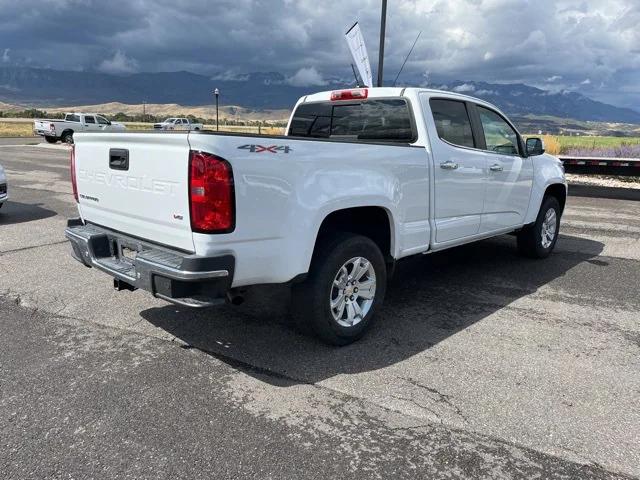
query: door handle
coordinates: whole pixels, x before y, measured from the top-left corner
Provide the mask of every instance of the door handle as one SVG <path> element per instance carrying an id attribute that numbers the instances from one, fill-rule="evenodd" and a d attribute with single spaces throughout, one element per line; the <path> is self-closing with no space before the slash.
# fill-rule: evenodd
<path id="1" fill-rule="evenodd" d="M 502 166 L 498 164 L 495 164 L 490 167 L 491 172 L 492 171 L 495 172 L 499 172 L 503 171 L 503 167 Z"/>
<path id="2" fill-rule="evenodd" d="M 450 170 L 454 170 L 458 168 L 460 166 L 456 163 L 451 161 L 446 161 L 448 162 L 441 163 L 440 166 L 443 169 Z"/>

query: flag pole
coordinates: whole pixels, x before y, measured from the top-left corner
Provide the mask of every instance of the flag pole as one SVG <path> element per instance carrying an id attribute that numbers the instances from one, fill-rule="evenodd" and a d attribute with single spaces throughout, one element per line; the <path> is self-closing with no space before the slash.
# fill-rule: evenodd
<path id="1" fill-rule="evenodd" d="M 385 38 L 386 22 L 387 0 L 382 0 L 381 22 L 380 33 L 379 59 L 378 66 L 378 73 L 377 86 L 382 88 L 383 84 L 383 77 L 384 55 Z"/>

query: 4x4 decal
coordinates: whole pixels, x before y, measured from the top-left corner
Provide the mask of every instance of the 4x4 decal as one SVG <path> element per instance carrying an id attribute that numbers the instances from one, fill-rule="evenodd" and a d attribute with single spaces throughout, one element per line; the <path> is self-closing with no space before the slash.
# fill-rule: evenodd
<path id="1" fill-rule="evenodd" d="M 261 153 L 265 152 L 277 154 L 275 153 L 288 153 L 292 151 L 292 148 L 287 145 L 281 146 L 275 145 L 267 146 L 251 144 L 248 144 L 237 147 L 239 149 L 249 150 L 252 153 Z"/>

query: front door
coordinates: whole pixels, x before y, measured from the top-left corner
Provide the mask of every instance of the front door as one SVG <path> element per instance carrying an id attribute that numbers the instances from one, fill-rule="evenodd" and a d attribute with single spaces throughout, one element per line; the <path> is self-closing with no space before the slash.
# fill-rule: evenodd
<path id="1" fill-rule="evenodd" d="M 532 159 L 521 156 L 521 148 L 516 131 L 499 113 L 478 104 L 476 107 L 483 133 L 484 147 L 489 155 L 487 170 L 487 182 L 483 213 L 481 221 L 480 232 L 484 233 L 520 225 L 522 224 L 528 207 L 533 178 L 533 170 Z"/>
<path id="2" fill-rule="evenodd" d="M 99 126 L 96 121 L 95 117 L 92 115 L 85 115 L 84 118 L 84 126 L 86 131 L 90 131 L 91 132 L 100 130 Z"/>
<path id="3" fill-rule="evenodd" d="M 421 97 L 426 119 L 433 118 L 434 122 L 426 121 L 434 162 L 433 168 L 434 178 L 434 216 L 436 232 L 436 243 L 448 242 L 474 235 L 479 232 L 485 194 L 486 171 L 488 154 L 478 148 L 478 141 L 471 125 L 468 102 L 446 98 L 430 98 L 425 94 Z"/>

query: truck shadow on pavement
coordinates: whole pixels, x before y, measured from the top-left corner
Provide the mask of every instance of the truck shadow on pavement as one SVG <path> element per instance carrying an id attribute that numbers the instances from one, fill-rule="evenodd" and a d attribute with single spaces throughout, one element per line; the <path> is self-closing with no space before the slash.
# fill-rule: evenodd
<path id="1" fill-rule="evenodd" d="M 379 311 L 376 323 L 368 334 L 355 344 L 340 348 L 327 346 L 312 338 L 299 334 L 288 326 L 290 318 L 288 310 L 290 290 L 282 286 L 256 287 L 248 293 L 247 300 L 241 307 L 226 306 L 205 311 L 191 311 L 172 306 L 148 309 L 140 313 L 143 318 L 187 344 L 182 348 L 195 348 L 214 356 L 247 373 L 272 384 L 285 386 L 294 383 L 313 383 L 341 374 L 359 373 L 383 368 L 403 361 L 462 331 L 513 303 L 562 277 L 579 264 L 589 262 L 598 269 L 607 265 L 593 260 L 603 249 L 602 243 L 578 237 L 563 235 L 558 241 L 561 248 L 564 239 L 573 246 L 571 251 L 557 251 L 547 260 L 532 260 L 519 257 L 515 247 L 515 239 L 509 235 L 433 254 L 401 261 L 388 288 L 384 307 Z M 508 315 L 519 315 L 515 309 Z"/>
<path id="2" fill-rule="evenodd" d="M 48 218 L 58 215 L 55 211 L 43 207 L 38 204 L 16 202 L 9 199 L 0 209 L 0 225 L 16 224 L 39 220 Z"/>

